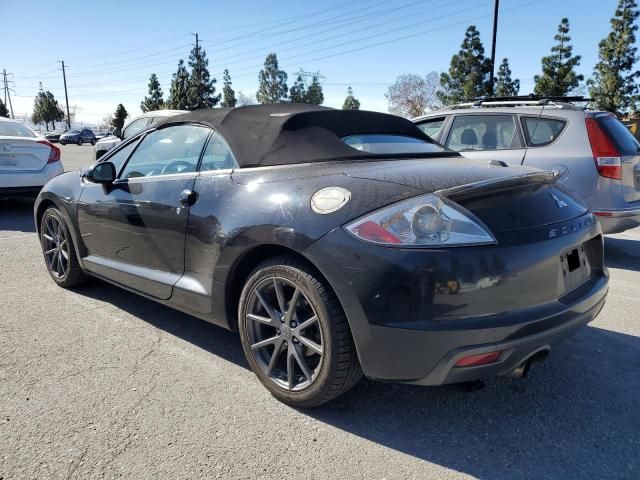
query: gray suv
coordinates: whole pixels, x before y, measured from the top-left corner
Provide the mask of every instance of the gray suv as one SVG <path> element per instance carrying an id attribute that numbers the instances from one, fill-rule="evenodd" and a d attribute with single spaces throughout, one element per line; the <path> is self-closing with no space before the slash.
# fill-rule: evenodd
<path id="1" fill-rule="evenodd" d="M 604 233 L 617 233 L 640 225 L 640 143 L 615 116 L 607 112 L 592 111 L 565 100 L 533 99 L 486 100 L 452 106 L 414 119 L 418 127 L 435 140 L 469 158 L 503 161 L 510 165 L 523 165 L 558 172 L 563 182 L 583 197 L 600 220 Z M 585 100 L 578 98 L 571 101 Z"/>

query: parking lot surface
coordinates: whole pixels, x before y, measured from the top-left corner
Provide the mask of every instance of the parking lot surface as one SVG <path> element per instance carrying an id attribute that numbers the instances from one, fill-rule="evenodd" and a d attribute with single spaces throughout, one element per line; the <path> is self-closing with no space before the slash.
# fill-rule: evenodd
<path id="1" fill-rule="evenodd" d="M 528 380 L 491 379 L 480 389 L 458 386 L 427 388 L 362 381 L 353 391 L 329 404 L 311 411 L 295 410 L 274 400 L 248 369 L 237 335 L 98 281 L 72 292 L 59 289 L 47 275 L 32 220 L 32 201 L 0 201 L 0 479 L 23 478 L 324 478 L 409 479 L 440 478 L 640 478 L 640 231 L 636 230 L 607 238 L 605 250 L 611 277 L 609 299 L 598 319 L 552 353 L 546 363 L 535 365 Z M 62 158 L 67 170 L 91 164 L 93 147 L 63 146 Z"/>

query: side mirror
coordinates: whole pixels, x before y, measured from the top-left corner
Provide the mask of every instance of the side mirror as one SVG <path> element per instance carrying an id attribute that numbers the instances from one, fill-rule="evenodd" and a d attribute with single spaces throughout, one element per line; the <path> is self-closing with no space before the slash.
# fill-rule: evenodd
<path id="1" fill-rule="evenodd" d="M 113 163 L 109 162 L 102 162 L 96 164 L 89 169 L 84 177 L 88 180 L 95 183 L 111 183 L 115 181 L 116 177 L 116 169 Z"/>
<path id="2" fill-rule="evenodd" d="M 122 139 L 123 138 L 122 131 L 121 129 L 117 128 L 113 130 L 112 134 L 118 138 Z"/>

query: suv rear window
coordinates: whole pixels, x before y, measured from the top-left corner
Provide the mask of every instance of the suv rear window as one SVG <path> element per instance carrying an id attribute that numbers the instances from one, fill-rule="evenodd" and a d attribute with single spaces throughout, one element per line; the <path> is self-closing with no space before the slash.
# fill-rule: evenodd
<path id="1" fill-rule="evenodd" d="M 436 144 L 428 142 L 422 139 L 403 135 L 381 134 L 359 134 L 355 135 L 350 135 L 342 138 L 342 141 L 351 147 L 358 150 L 378 154 L 415 153 L 431 153 L 444 151 L 444 149 Z"/>
<path id="2" fill-rule="evenodd" d="M 614 115 L 602 115 L 602 116 L 595 117 L 599 124 L 613 141 L 620 152 L 624 155 L 635 155 L 640 153 L 640 143 L 633 135 L 626 126 L 619 121 Z"/>
<path id="3" fill-rule="evenodd" d="M 522 117 L 521 119 L 526 139 L 527 145 L 535 147 L 548 145 L 558 138 L 562 132 L 566 124 L 566 121 L 558 119 L 531 117 Z"/>

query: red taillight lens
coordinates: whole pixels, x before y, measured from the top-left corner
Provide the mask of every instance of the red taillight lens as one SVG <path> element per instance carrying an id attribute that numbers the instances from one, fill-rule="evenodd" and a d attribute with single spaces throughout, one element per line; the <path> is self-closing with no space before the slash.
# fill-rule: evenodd
<path id="1" fill-rule="evenodd" d="M 61 155 L 61 150 L 57 147 L 48 141 L 46 140 L 41 140 L 36 142 L 47 146 L 51 149 L 50 152 L 47 163 L 53 163 L 59 161 L 60 161 Z"/>
<path id="2" fill-rule="evenodd" d="M 397 244 L 401 243 L 400 239 L 392 234 L 377 223 L 373 221 L 367 221 L 356 227 L 356 234 L 362 238 L 375 242 Z"/>
<path id="3" fill-rule="evenodd" d="M 585 118 L 587 131 L 597 169 L 600 175 L 604 177 L 621 180 L 622 176 L 621 160 L 619 152 L 607 134 L 600 125 L 595 118 Z"/>
<path id="4" fill-rule="evenodd" d="M 460 359 L 455 363 L 455 367 L 462 367 L 477 366 L 491 363 L 495 361 L 500 357 L 501 351 L 494 351 L 494 352 L 472 355 L 464 357 Z"/>

